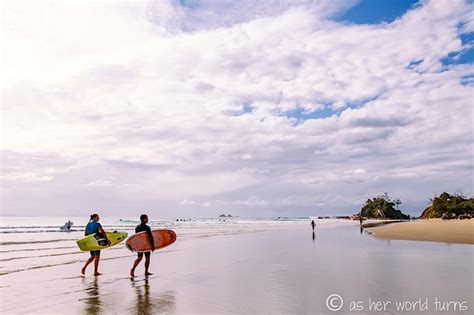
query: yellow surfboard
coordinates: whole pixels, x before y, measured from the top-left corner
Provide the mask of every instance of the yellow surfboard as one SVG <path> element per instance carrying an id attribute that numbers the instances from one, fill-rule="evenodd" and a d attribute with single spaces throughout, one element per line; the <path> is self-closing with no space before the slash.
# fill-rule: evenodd
<path id="1" fill-rule="evenodd" d="M 106 232 L 107 236 L 111 243 L 108 245 L 105 240 L 106 239 L 101 237 L 96 234 L 91 234 L 77 241 L 77 244 L 82 251 L 89 251 L 100 250 L 108 248 L 120 243 L 126 239 L 128 234 L 125 232 L 112 231 L 114 232 Z"/>

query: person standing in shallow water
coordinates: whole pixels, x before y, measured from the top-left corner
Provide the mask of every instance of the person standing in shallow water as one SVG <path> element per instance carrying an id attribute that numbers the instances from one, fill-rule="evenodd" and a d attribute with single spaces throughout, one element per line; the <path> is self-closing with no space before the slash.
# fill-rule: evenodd
<path id="1" fill-rule="evenodd" d="M 314 230 L 316 225 L 313 219 L 311 222 L 311 225 L 314 232 Z"/>
<path id="2" fill-rule="evenodd" d="M 142 214 L 140 217 L 141 224 L 136 227 L 135 230 L 136 233 L 143 232 L 147 232 L 148 237 L 152 248 L 152 253 L 154 250 L 154 241 L 152 233 L 150 227 L 147 225 L 148 221 L 148 217 L 146 214 Z M 132 268 L 130 272 L 130 276 L 132 277 L 136 276 L 134 274 L 136 268 L 139 264 L 141 261 L 144 255 L 145 255 L 145 276 L 151 275 L 153 274 L 149 272 L 150 258 L 151 253 L 149 252 L 138 252 L 138 256 L 134 263 Z"/>
<path id="3" fill-rule="evenodd" d="M 107 244 L 111 244 L 107 237 L 106 233 L 99 222 L 100 218 L 98 214 L 91 214 L 89 223 L 85 226 L 85 236 L 92 234 L 98 234 L 106 240 Z M 84 266 L 81 271 L 82 275 L 85 275 L 86 269 L 88 265 L 94 261 L 94 276 L 98 276 L 102 274 L 98 272 L 100 257 L 100 249 L 95 251 L 90 251 L 91 256 L 86 262 Z"/>

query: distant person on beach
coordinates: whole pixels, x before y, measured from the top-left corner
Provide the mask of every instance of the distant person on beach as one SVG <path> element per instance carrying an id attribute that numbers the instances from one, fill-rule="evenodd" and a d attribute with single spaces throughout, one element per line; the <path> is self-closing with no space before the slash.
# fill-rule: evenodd
<path id="1" fill-rule="evenodd" d="M 311 222 L 311 225 L 314 232 L 314 230 L 316 225 L 313 219 Z"/>
<path id="2" fill-rule="evenodd" d="M 85 226 L 85 236 L 93 234 L 98 234 L 105 239 L 106 243 L 111 244 L 107 237 L 106 233 L 99 222 L 100 218 L 98 214 L 91 214 L 89 223 Z M 90 251 L 91 256 L 86 262 L 81 272 L 84 276 L 88 265 L 94 261 L 94 276 L 98 276 L 102 274 L 98 272 L 100 256 L 100 249 L 95 251 Z"/>
<path id="3" fill-rule="evenodd" d="M 143 232 L 147 232 L 148 237 L 152 248 L 152 251 L 154 251 L 154 241 L 152 233 L 150 227 L 147 225 L 148 221 L 148 217 L 146 214 L 142 214 L 140 217 L 141 224 L 136 227 L 135 230 L 136 233 Z M 143 257 L 144 254 L 145 256 L 145 274 L 146 276 L 151 275 L 153 274 L 149 272 L 150 258 L 151 253 L 149 252 L 138 252 L 138 256 L 134 263 L 132 268 L 130 272 L 130 277 L 134 277 L 135 268 L 138 266 L 141 261 Z"/>

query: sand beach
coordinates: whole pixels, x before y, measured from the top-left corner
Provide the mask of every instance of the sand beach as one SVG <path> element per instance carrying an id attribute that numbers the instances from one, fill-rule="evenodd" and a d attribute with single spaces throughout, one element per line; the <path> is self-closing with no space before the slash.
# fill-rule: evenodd
<path id="1" fill-rule="evenodd" d="M 435 314 L 467 314 L 450 306 L 444 311 L 434 311 L 436 300 L 448 302 L 455 300 L 472 310 L 472 260 L 474 256 L 474 247 L 470 245 L 396 240 L 380 240 L 361 230 L 357 222 L 342 220 L 318 221 L 314 235 L 307 221 L 298 221 L 274 224 L 268 222 L 218 223 L 203 227 L 175 226 L 179 241 L 171 246 L 152 254 L 151 276 L 143 277 L 143 264 L 136 270 L 137 278 L 131 279 L 128 274 L 135 256 L 122 245 L 103 251 L 100 268 L 103 276 L 93 277 L 91 268 L 83 278 L 80 274 L 80 268 L 89 255 L 74 248 L 74 235 L 68 234 L 64 241 L 22 245 L 7 245 L 11 240 L 2 239 L 1 299 L 0 310 L 3 314 L 132 314 L 335 314 L 328 307 L 328 298 L 337 294 L 344 301 L 338 314 L 352 313 L 350 308 L 356 301 L 369 314 L 370 302 L 383 300 L 392 302 L 384 314 L 398 314 L 395 303 L 423 298 Z M 45 265 L 38 265 L 42 259 Z M 59 239 L 58 235 L 49 238 Z"/>
<path id="2" fill-rule="evenodd" d="M 427 220 L 420 220 L 408 222 L 396 222 L 389 224 L 374 227 L 366 229 L 377 238 L 382 239 L 410 240 L 466 244 L 474 244 L 474 220 L 449 220 L 445 221 L 440 219 L 431 219 Z"/>

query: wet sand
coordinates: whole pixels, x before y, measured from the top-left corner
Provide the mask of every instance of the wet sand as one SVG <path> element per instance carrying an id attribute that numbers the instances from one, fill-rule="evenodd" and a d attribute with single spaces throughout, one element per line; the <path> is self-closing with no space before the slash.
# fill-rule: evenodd
<path id="1" fill-rule="evenodd" d="M 349 224 L 328 228 L 317 228 L 315 235 L 306 224 L 282 229 L 179 241 L 174 245 L 153 254 L 151 268 L 154 275 L 144 278 L 142 264 L 136 271 L 137 277 L 132 280 L 127 275 L 135 257 L 123 247 L 117 250 L 124 252 L 122 257 L 107 260 L 107 249 L 102 252 L 101 271 L 105 275 L 95 278 L 90 268 L 85 278 L 80 276 L 80 263 L 23 271 L 0 276 L 1 285 L 0 292 L 2 314 L 28 313 L 33 314 L 233 314 L 335 314 L 326 307 L 326 298 L 332 294 L 338 294 L 345 300 L 339 314 L 350 314 L 351 301 L 361 301 L 366 309 L 358 314 L 374 313 L 368 310 L 369 299 L 398 301 L 423 297 L 429 299 L 431 313 L 444 314 L 467 314 L 473 311 L 472 283 L 474 247 L 469 245 L 449 245 L 438 243 L 377 240 L 359 229 L 358 224 Z M 469 311 L 434 311 L 432 303 L 436 298 L 445 301 L 465 301 Z M 379 314 L 398 314 L 397 310 L 389 309 Z M 84 253 L 82 258 L 87 259 L 88 254 Z"/>
<path id="2" fill-rule="evenodd" d="M 438 219 L 431 219 L 429 220 L 421 220 L 409 222 L 392 223 L 387 225 L 370 228 L 366 229 L 377 238 L 382 239 L 407 240 L 439 242 L 465 244 L 474 244 L 474 220 L 453 220 L 445 221 Z"/>

